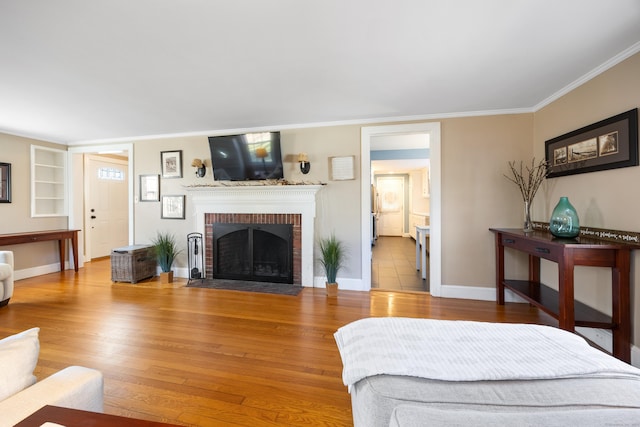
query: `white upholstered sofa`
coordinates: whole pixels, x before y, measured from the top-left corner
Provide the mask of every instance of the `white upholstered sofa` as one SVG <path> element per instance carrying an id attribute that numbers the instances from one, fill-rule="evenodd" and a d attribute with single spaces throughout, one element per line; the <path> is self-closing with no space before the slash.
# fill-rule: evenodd
<path id="1" fill-rule="evenodd" d="M 52 405 L 97 412 L 103 412 L 103 376 L 99 371 L 79 366 L 69 366 L 38 382 L 33 374 L 39 355 L 39 328 L 33 328 L 0 340 L 0 399 L 0 427 L 12 426 L 30 415 L 45 405 Z"/>
<path id="2" fill-rule="evenodd" d="M 9 251 L 0 251 L 0 307 L 6 305 L 13 294 L 14 282 L 14 265 L 13 252 Z"/>
<path id="3" fill-rule="evenodd" d="M 640 425 L 640 370 L 589 346 L 585 340 L 569 332 L 546 326 L 421 319 L 386 318 L 370 318 L 356 321 L 339 329 L 335 335 L 344 366 L 343 380 L 351 395 L 355 427 L 481 426 L 511 425 L 524 426 L 567 426 Z"/>

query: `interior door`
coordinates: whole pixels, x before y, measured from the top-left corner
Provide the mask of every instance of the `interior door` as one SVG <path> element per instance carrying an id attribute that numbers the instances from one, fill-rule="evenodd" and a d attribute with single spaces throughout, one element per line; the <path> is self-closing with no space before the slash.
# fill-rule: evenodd
<path id="1" fill-rule="evenodd" d="M 121 247 L 128 245 L 128 197 L 127 174 L 127 161 L 101 156 L 88 155 L 86 162 L 85 187 L 87 203 L 85 207 L 86 253 L 88 259 L 109 256 L 113 248 Z"/>
<path id="2" fill-rule="evenodd" d="M 404 228 L 404 178 L 400 177 L 378 177 L 377 182 L 379 211 L 378 224 L 378 234 L 384 236 L 402 236 Z"/>

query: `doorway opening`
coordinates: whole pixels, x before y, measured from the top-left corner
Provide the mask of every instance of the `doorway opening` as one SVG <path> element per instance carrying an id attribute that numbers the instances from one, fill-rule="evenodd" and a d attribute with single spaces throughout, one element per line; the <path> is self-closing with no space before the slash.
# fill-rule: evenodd
<path id="1" fill-rule="evenodd" d="M 134 179 L 133 162 L 130 157 L 133 152 L 133 143 L 124 143 L 122 144 L 98 145 L 79 147 L 69 147 L 68 154 L 68 178 L 70 183 L 69 200 L 69 228 L 80 229 L 84 231 L 79 234 L 79 247 L 83 249 L 79 255 L 79 266 L 83 265 L 86 260 L 91 260 L 91 247 L 87 248 L 87 243 L 91 246 L 91 242 L 86 241 L 88 234 L 91 207 L 87 206 L 87 197 L 85 183 L 85 177 L 87 173 L 85 166 L 85 158 L 91 155 L 110 156 L 117 158 L 125 159 L 123 166 L 126 175 L 123 184 L 126 188 L 127 200 L 123 208 L 124 212 L 120 214 L 124 217 L 118 222 L 127 245 L 132 245 L 134 240 L 133 211 Z M 87 220 L 87 210 L 89 214 Z"/>
<path id="2" fill-rule="evenodd" d="M 371 152 L 372 142 L 375 137 L 426 134 L 429 138 L 429 224 L 430 230 L 428 242 L 429 260 L 429 270 L 428 279 L 430 287 L 430 293 L 434 296 L 440 296 L 441 288 L 441 223 L 440 204 L 441 200 L 440 183 L 440 122 L 435 122 L 425 123 L 363 127 L 361 137 L 362 203 L 362 233 L 363 237 L 371 234 L 374 219 L 371 213 L 372 192 L 371 187 L 373 180 L 373 175 L 371 167 Z M 370 239 L 362 238 L 362 277 L 365 290 L 371 289 L 372 246 Z M 390 146 L 388 150 L 393 150 L 394 146 Z M 410 231 L 405 227 L 405 232 Z"/>

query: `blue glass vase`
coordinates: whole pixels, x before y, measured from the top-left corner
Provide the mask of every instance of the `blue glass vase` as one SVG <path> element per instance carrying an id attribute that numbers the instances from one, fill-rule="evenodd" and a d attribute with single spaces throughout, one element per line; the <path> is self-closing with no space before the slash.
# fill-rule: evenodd
<path id="1" fill-rule="evenodd" d="M 553 211 L 549 222 L 551 234 L 557 237 L 564 238 L 573 238 L 578 236 L 580 228 L 579 223 L 579 219 L 576 211 L 569 201 L 568 197 L 562 196 Z"/>

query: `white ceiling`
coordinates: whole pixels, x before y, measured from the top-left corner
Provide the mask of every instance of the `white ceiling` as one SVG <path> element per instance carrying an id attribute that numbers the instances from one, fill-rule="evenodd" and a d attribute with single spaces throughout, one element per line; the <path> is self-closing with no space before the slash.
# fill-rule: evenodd
<path id="1" fill-rule="evenodd" d="M 640 0 L 631 0 L 209 0 L 0 0 L 0 132 L 71 144 L 127 140 L 160 135 L 210 134 L 249 129 L 282 129 L 290 127 L 344 123 L 372 123 L 390 119 L 439 117 L 497 112 L 534 111 L 576 85 L 640 50 Z"/>

